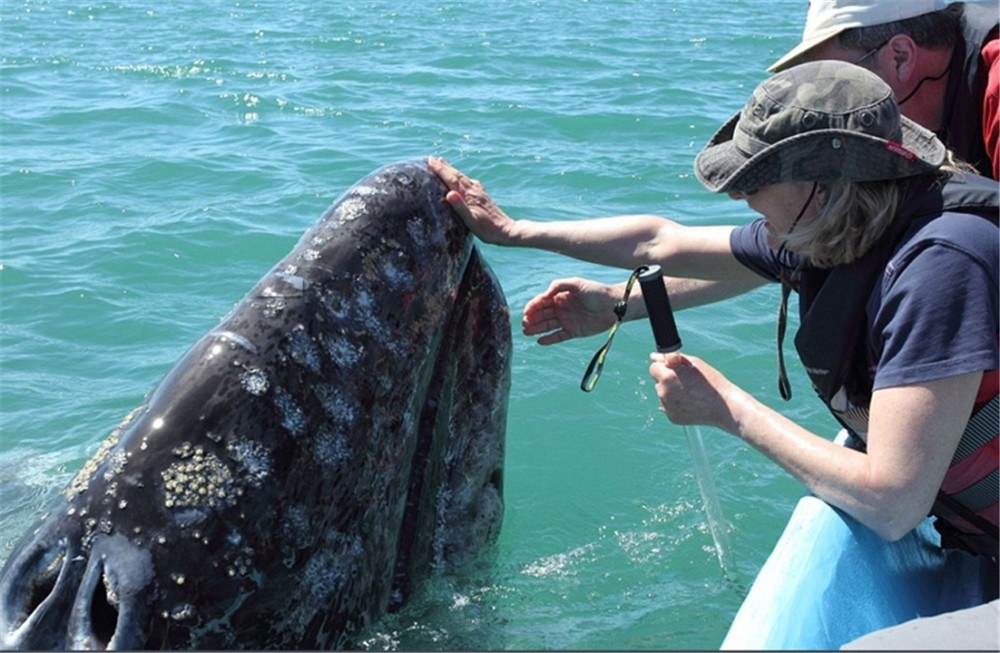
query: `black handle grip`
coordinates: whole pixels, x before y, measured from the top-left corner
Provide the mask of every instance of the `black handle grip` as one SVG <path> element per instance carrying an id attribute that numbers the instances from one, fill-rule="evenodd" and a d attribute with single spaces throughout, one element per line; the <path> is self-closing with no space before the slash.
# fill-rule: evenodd
<path id="1" fill-rule="evenodd" d="M 648 270 L 639 276 L 639 280 L 658 352 L 663 353 L 672 352 L 680 349 L 682 344 L 674 319 L 661 269 L 659 265 L 651 265 Z"/>

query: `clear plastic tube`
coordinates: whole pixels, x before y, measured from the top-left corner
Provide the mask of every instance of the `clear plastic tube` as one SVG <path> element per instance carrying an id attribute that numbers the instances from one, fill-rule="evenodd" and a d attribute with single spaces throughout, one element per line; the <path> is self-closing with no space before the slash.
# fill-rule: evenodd
<path id="1" fill-rule="evenodd" d="M 684 431 L 710 532 L 724 577 L 731 582 L 736 582 L 738 579 L 727 529 L 727 523 L 723 515 L 713 476 L 699 427 L 695 426 L 685 426 Z"/>
<path id="2" fill-rule="evenodd" d="M 735 565 L 724 518 L 700 430 L 697 426 L 685 426 L 684 430 L 710 532 L 724 577 L 733 583 L 737 581 Z M 658 265 L 651 265 L 638 277 L 658 351 L 664 353 L 680 350 L 682 342 L 677 330 L 661 270 Z"/>

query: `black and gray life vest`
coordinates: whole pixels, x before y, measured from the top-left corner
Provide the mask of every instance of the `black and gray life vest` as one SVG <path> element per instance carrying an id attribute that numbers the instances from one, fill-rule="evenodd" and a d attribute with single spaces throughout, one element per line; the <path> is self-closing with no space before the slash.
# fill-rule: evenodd
<path id="1" fill-rule="evenodd" d="M 986 42 L 996 34 L 1000 20 L 995 4 L 956 3 L 948 8 L 958 13 L 962 38 L 953 53 L 945 97 L 954 99 L 950 105 L 946 105 L 942 131 L 938 134 L 943 142 L 961 158 L 975 167 L 982 176 L 991 177 L 993 173 L 989 154 L 986 150 L 982 131 L 983 119 L 982 100 L 986 83 L 986 71 L 981 71 L 979 66 L 981 51 Z"/>
<path id="2" fill-rule="evenodd" d="M 930 177 L 920 178 L 917 192 L 910 194 L 888 231 L 865 256 L 851 264 L 830 270 L 803 268 L 794 282 L 800 294 L 800 327 L 795 338 L 796 349 L 817 393 L 838 420 L 862 441 L 866 441 L 868 409 L 873 391 L 873 375 L 867 364 L 865 329 L 867 300 L 895 250 L 919 229 L 945 212 L 958 212 L 978 215 L 998 224 L 998 182 L 975 175 L 960 175 L 942 183 Z M 942 492 L 933 513 L 955 530 L 954 537 L 964 534 L 965 541 L 954 545 L 997 556 L 998 459 L 995 453 L 984 455 L 984 448 L 996 449 L 998 422 L 997 369 L 985 374 L 980 397 L 951 465 L 949 474 L 958 469 L 969 456 L 979 456 L 978 466 L 982 468 L 984 459 L 989 461 L 992 469 L 978 469 L 975 482 L 955 492 Z M 943 488 L 950 487 L 947 474 Z"/>

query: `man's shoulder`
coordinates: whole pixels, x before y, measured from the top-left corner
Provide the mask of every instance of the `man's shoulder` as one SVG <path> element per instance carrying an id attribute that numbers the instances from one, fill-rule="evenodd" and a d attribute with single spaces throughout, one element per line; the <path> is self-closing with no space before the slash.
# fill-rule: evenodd
<path id="1" fill-rule="evenodd" d="M 948 10 L 956 12 L 963 24 L 979 27 L 989 33 L 995 33 L 1000 23 L 1000 15 L 995 2 L 956 2 L 949 5 Z"/>

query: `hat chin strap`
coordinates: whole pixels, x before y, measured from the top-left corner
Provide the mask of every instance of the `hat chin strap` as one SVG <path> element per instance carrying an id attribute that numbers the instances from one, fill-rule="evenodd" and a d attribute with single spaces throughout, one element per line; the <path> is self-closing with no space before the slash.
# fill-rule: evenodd
<path id="1" fill-rule="evenodd" d="M 778 312 L 778 320 L 776 333 L 778 368 L 778 384 L 780 394 L 785 401 L 791 400 L 792 392 L 784 361 L 783 350 L 783 342 L 785 334 L 787 321 L 787 307 L 788 299 L 793 283 L 796 283 L 799 270 L 804 260 L 792 272 L 790 280 L 783 273 L 781 277 L 782 289 L 782 296 Z M 817 191 L 818 183 L 814 181 L 810 194 L 799 213 L 786 233 L 786 238 L 794 230 L 806 211 Z M 786 250 L 784 242 L 780 245 L 777 255 L 779 262 Z"/>
<path id="2" fill-rule="evenodd" d="M 784 236 L 787 238 L 794 230 L 804 215 L 807 209 L 811 203 L 818 189 L 818 182 L 814 181 L 809 195 L 798 214 Z M 784 242 L 782 242 L 778 249 L 777 256 L 779 261 L 786 251 L 786 246 Z"/>

